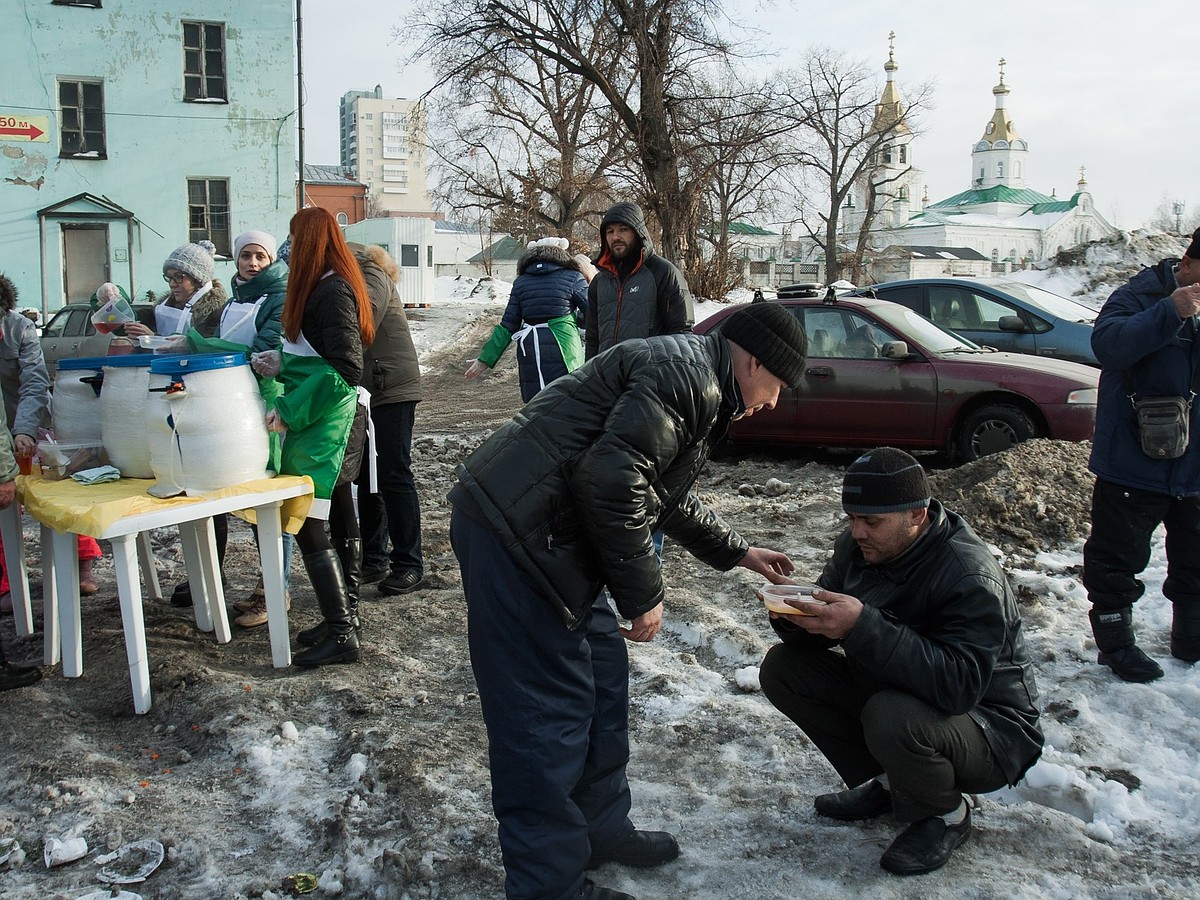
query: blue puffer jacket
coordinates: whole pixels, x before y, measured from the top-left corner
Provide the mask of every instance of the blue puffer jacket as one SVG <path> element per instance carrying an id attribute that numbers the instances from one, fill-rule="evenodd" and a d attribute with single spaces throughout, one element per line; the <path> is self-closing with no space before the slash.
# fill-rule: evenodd
<path id="1" fill-rule="evenodd" d="M 1136 399 L 1153 396 L 1188 396 L 1194 369 L 1200 362 L 1200 346 L 1194 321 L 1179 319 L 1170 296 L 1177 286 L 1172 269 L 1177 260 L 1168 259 L 1139 273 L 1109 297 L 1095 322 L 1091 344 L 1102 366 L 1094 441 L 1088 468 L 1098 477 L 1128 487 L 1174 496 L 1200 496 L 1200 424 L 1195 403 L 1191 413 L 1191 439 L 1186 453 L 1176 460 L 1157 460 L 1146 455 L 1140 448 L 1136 422 L 1123 372 L 1129 372 Z"/>
<path id="2" fill-rule="evenodd" d="M 579 367 L 583 361 L 583 350 L 577 322 L 586 306 L 588 285 L 575 262 L 563 248 L 535 244 L 523 254 L 518 264 L 518 276 L 513 283 L 508 303 L 500 322 L 477 358 L 492 368 L 516 336 L 521 399 L 527 403 L 545 385 Z"/>

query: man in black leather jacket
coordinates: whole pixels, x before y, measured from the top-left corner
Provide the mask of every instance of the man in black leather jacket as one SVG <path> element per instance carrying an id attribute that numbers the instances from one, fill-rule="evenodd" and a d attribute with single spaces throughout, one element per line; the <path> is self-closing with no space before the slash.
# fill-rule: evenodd
<path id="1" fill-rule="evenodd" d="M 488 734 L 493 793 L 509 898 L 629 898 L 585 879 L 585 871 L 610 862 L 645 867 L 670 861 L 680 853 L 673 835 L 634 830 L 628 781 L 628 662 L 625 641 L 652 641 L 662 625 L 664 586 L 650 534 L 660 528 L 705 563 L 726 571 L 739 564 L 777 582 L 793 568 L 786 554 L 749 545 L 690 490 L 712 448 L 733 418 L 773 407 L 783 386 L 796 386 L 802 379 L 807 340 L 798 320 L 777 304 L 758 304 L 736 312 L 715 335 L 677 334 L 626 340 L 546 387 L 461 464 L 452 500 L 451 540 L 460 564 L 467 603 L 470 653 Z M 601 589 L 606 587 L 627 626 L 619 624 Z"/>
<path id="2" fill-rule="evenodd" d="M 805 614 L 771 614 L 773 626 L 784 642 L 770 649 L 759 671 L 763 693 L 804 731 L 851 789 L 814 798 L 817 815 L 840 820 L 868 819 L 892 811 L 898 820 L 909 823 L 883 855 L 879 864 L 896 875 L 911 875 L 938 869 L 971 834 L 970 812 L 962 793 L 985 793 L 1016 783 L 1039 756 L 1043 745 L 1033 670 L 1024 645 L 1020 614 L 1004 574 L 988 549 L 964 520 L 931 498 L 924 472 L 913 456 L 891 447 L 865 453 L 846 470 L 841 501 L 851 521 L 817 581 L 816 604 L 803 606 Z"/>

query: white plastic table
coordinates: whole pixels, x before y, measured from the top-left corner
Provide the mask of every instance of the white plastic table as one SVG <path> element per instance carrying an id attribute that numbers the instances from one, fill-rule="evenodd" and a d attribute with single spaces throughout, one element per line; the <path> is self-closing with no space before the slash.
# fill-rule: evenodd
<path id="1" fill-rule="evenodd" d="M 157 500 L 144 493 L 153 480 L 125 479 L 106 485 L 85 486 L 72 482 L 49 482 L 35 476 L 19 479 L 18 485 L 28 512 L 43 525 L 44 609 L 59 612 L 64 677 L 80 677 L 83 669 L 76 535 L 80 533 L 111 541 L 112 545 L 135 711 L 141 715 L 152 707 L 141 592 L 137 568 L 139 549 L 153 571 L 148 539 L 139 537 L 156 528 L 179 525 L 197 625 L 204 632 L 214 632 L 218 644 L 231 640 L 217 558 L 212 516 L 251 509 L 258 526 L 260 557 L 274 667 L 290 666 L 291 654 L 284 595 L 281 526 L 284 503 L 289 504 L 287 515 L 297 528 L 307 512 L 313 489 L 310 479 L 283 475 L 224 489 L 206 497 Z M 46 613 L 47 644 L 51 642 L 52 613 Z"/>

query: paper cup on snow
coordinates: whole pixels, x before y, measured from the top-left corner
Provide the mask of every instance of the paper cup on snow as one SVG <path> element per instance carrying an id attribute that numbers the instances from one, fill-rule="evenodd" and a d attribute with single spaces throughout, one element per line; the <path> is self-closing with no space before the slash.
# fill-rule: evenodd
<path id="1" fill-rule="evenodd" d="M 44 858 L 46 867 L 50 868 L 77 860 L 85 856 L 89 850 L 86 840 L 80 837 L 65 839 L 47 838 L 44 843 Z"/>

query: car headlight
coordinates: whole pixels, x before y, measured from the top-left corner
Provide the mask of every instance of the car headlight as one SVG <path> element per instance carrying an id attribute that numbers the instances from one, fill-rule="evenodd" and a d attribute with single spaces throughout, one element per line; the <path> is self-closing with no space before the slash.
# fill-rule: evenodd
<path id="1" fill-rule="evenodd" d="M 1096 388 L 1089 388 L 1072 391 L 1068 394 L 1066 402 L 1069 405 L 1077 404 L 1086 405 L 1097 405 L 1098 391 Z"/>

